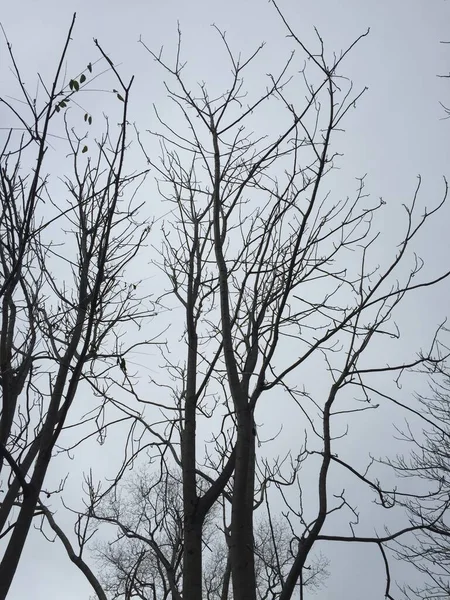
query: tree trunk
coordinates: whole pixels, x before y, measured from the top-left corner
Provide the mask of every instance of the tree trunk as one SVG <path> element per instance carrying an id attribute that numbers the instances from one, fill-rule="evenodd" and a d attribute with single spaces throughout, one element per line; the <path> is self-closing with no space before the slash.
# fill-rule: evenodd
<path id="1" fill-rule="evenodd" d="M 238 429 L 236 447 L 236 461 L 232 505 L 230 551 L 233 591 L 234 600 L 256 600 L 256 586 L 254 556 L 253 521 L 253 504 L 255 460 L 255 439 L 252 413 L 248 410 L 238 415 Z"/>
<path id="2" fill-rule="evenodd" d="M 181 450 L 183 485 L 184 537 L 183 558 L 183 600 L 202 600 L 202 532 L 204 517 L 199 511 L 199 499 L 197 490 L 196 471 L 196 399 L 195 388 L 196 366 L 196 335 L 191 335 L 189 350 L 188 365 L 187 391 L 185 407 L 184 425 L 181 435 Z"/>
<path id="3" fill-rule="evenodd" d="M 202 522 L 195 520 L 192 522 L 185 523 L 184 536 L 183 563 L 183 600 L 202 600 Z"/>

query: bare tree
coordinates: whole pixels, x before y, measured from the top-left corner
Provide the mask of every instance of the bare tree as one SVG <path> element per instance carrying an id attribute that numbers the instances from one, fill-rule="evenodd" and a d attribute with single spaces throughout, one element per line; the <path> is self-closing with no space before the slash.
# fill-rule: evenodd
<path id="1" fill-rule="evenodd" d="M 361 96 L 341 74 L 344 59 L 366 33 L 339 55 L 329 58 L 319 35 L 317 52 L 308 49 L 278 12 L 308 68 L 301 69 L 303 95 L 298 93 L 296 74 L 300 65 L 294 53 L 259 93 L 245 88 L 244 75 L 258 61 L 263 46 L 247 57 L 234 54 L 224 34 L 218 30 L 231 70 L 231 79 L 224 93 L 210 93 L 205 83 L 195 92 L 185 73 L 180 38 L 174 64 L 145 46 L 167 75 L 166 89 L 182 120 L 155 111 L 161 128 L 154 133 L 163 151 L 159 161 L 145 154 L 158 179 L 159 192 L 172 209 L 161 230 L 162 242 L 156 265 L 167 276 L 168 284 L 161 297 L 168 310 L 184 312 L 184 357 L 177 343 L 160 346 L 164 376 L 153 377 L 159 400 L 136 395 L 139 401 L 158 406 L 166 417 L 158 438 L 162 471 L 178 466 L 182 472 L 183 534 L 182 583 L 172 596 L 199 600 L 204 597 L 205 520 L 218 501 L 225 507 L 225 529 L 229 558 L 221 567 L 231 575 L 232 593 L 223 585 L 221 599 L 254 600 L 258 597 L 257 551 L 254 515 L 267 497 L 273 502 L 276 494 L 285 507 L 284 517 L 290 532 L 290 563 L 278 569 L 279 584 L 266 597 L 289 600 L 299 584 L 301 598 L 312 552 L 322 542 L 374 544 L 380 551 L 386 579 L 385 596 L 392 599 L 388 543 L 412 531 L 433 525 L 424 521 L 382 534 L 358 534 L 359 513 L 348 493 L 336 487 L 333 472 L 373 491 L 387 510 L 392 492 L 348 459 L 336 455 L 346 433 L 340 426 L 342 416 L 378 408 L 375 399 L 400 406 L 394 395 L 385 394 L 384 386 L 422 365 L 439 365 L 443 359 L 438 342 L 438 324 L 427 352 L 413 352 L 388 362 L 370 348 L 400 337 L 399 317 L 404 298 L 448 278 L 449 272 L 427 277 L 424 263 L 414 252 L 415 238 L 442 208 L 448 193 L 445 180 L 442 197 L 421 214 L 419 206 L 420 179 L 405 212 L 403 229 L 391 258 L 380 263 L 376 222 L 386 202 L 369 203 L 362 178 L 352 199 L 335 198 L 325 185 L 339 156 L 334 147 L 335 134 L 341 130 L 347 113 Z M 282 393 L 299 412 L 299 431 L 308 433 L 288 455 L 270 460 L 259 453 L 264 444 L 257 417 L 264 398 L 275 404 Z M 312 484 L 304 490 L 299 476 L 307 461 L 315 471 Z M 334 517 L 339 510 L 349 522 L 347 534 L 333 532 Z M 258 117 L 264 106 L 276 113 L 276 125 Z M 306 388 L 311 377 L 321 384 L 319 394 Z M 282 561 L 275 542 L 275 561 Z"/>
<path id="2" fill-rule="evenodd" d="M 123 327 L 139 326 L 150 314 L 150 303 L 138 296 L 135 283 L 126 280 L 126 271 L 148 234 L 148 227 L 139 222 L 133 192 L 145 173 L 126 175 L 127 115 L 131 82 L 124 82 L 110 60 L 98 47 L 100 60 L 107 64 L 117 88 L 113 94 L 120 112 L 120 126 L 113 130 L 106 119 L 103 133 L 89 143 L 86 132 L 78 134 L 70 123 L 77 117 L 87 131 L 92 124 L 93 115 L 82 110 L 82 90 L 95 76 L 91 62 L 72 80 L 65 76 L 65 62 L 75 22 L 74 16 L 53 79 L 48 86 L 41 78 L 38 96 L 32 97 L 24 85 L 10 43 L 6 42 L 20 95 L 18 102 L 1 96 L 0 105 L 9 112 L 10 128 L 2 140 L 0 156 L 0 287 L 1 309 L 0 351 L 0 380 L 2 399 L 0 419 L 0 466 L 2 481 L 2 497 L 0 507 L 0 532 L 6 544 L 0 564 L 0 598 L 6 598 L 34 517 L 46 512 L 43 504 L 53 493 L 45 488 L 46 475 L 65 428 L 80 426 L 80 439 L 102 433 L 108 393 L 119 373 L 126 372 L 127 348 Z M 56 156 L 56 149 L 66 158 L 63 173 L 47 174 L 47 162 Z M 130 200 L 122 200 L 126 189 Z M 58 174 L 62 183 L 57 188 Z M 75 422 L 69 420 L 74 412 Z"/>
<path id="3" fill-rule="evenodd" d="M 378 224 L 386 203 L 369 201 L 361 178 L 351 198 L 332 192 L 334 166 L 339 159 L 334 140 L 361 95 L 341 73 L 346 58 L 365 33 L 340 54 L 329 56 L 319 34 L 315 51 L 308 49 L 273 3 L 296 49 L 259 91 L 245 84 L 244 76 L 257 65 L 264 47 L 243 58 L 232 50 L 224 33 L 217 29 L 232 72 L 226 91 L 212 93 L 204 83 L 194 92 L 182 62 L 181 34 L 174 64 L 144 46 L 166 73 L 168 95 L 181 118 L 156 110 L 161 157 L 157 161 L 140 134 L 139 140 L 169 211 L 161 229 L 159 254 L 152 264 L 167 276 L 158 304 L 183 317 L 183 330 L 159 345 L 163 363 L 151 389 L 127 371 L 126 348 L 119 347 L 122 323 L 139 322 L 148 315 L 136 298 L 134 285 L 123 283 L 123 272 L 147 233 L 133 241 L 135 211 L 119 209 L 123 188 L 134 179 L 123 176 L 129 84 L 125 85 L 110 60 L 102 53 L 121 85 L 114 93 L 124 110 L 116 143 L 110 143 L 109 133 L 99 145 L 98 161 L 105 160 L 106 172 L 92 162 L 81 168 L 86 143 L 65 126 L 74 162 L 74 180 L 66 186 L 72 202 L 64 209 L 54 205 L 56 223 L 67 217 L 76 241 L 75 257 L 69 261 L 74 281 L 58 280 L 47 260 L 61 258 L 61 252 L 43 238 L 47 229 L 26 216 L 44 195 L 46 179 L 34 173 L 31 197 L 18 165 L 4 175 L 7 189 L 34 203 L 5 201 L 5 229 L 11 237 L 23 221 L 28 223 L 18 242 L 7 242 L 5 272 L 2 335 L 11 348 L 1 355 L 5 424 L 14 412 L 2 451 L 13 476 L 1 510 L 13 516 L 2 581 L 5 596 L 33 517 L 39 512 L 39 499 L 48 465 L 80 383 L 88 385 L 100 399 L 99 414 L 109 405 L 133 424 L 118 476 L 104 489 L 87 476 L 86 510 L 77 517 L 79 556 L 90 538 L 89 525 L 100 520 L 116 527 L 118 540 L 130 540 L 124 551 L 113 544 L 105 557 L 118 567 L 109 591 L 114 596 L 200 600 L 220 594 L 221 600 L 289 599 L 311 581 L 311 565 L 320 565 L 312 581 L 319 581 L 325 567 L 314 561 L 324 543 L 372 544 L 379 548 L 385 571 L 385 596 L 392 599 L 388 549 L 391 542 L 411 532 L 435 528 L 436 520 L 420 519 L 392 532 L 359 534 L 355 495 L 342 489 L 341 480 L 353 481 L 375 493 L 383 509 L 389 509 L 395 493 L 367 474 L 345 450 L 345 424 L 383 403 L 402 404 L 384 388 L 412 370 L 441 366 L 443 357 L 438 323 L 427 352 L 408 349 L 391 361 L 385 358 L 399 334 L 403 299 L 448 278 L 449 270 L 432 276 L 415 252 L 416 237 L 433 221 L 447 198 L 447 184 L 431 208 L 420 209 L 420 178 L 405 212 L 403 225 L 390 258 L 380 258 Z M 260 416 L 266 402 L 298 422 L 299 443 L 285 455 L 272 457 Z M 141 474 L 136 483 L 147 508 L 131 512 L 119 479 L 142 455 L 156 467 L 157 479 Z M 223 510 L 219 537 L 226 540 L 225 560 L 214 562 L 220 584 L 213 581 L 208 560 L 211 526 L 219 506 Z M 81 77 L 70 80 L 68 93 L 51 91 L 43 123 L 66 108 L 68 96 L 80 89 Z M 46 144 L 39 124 L 26 130 L 44 160 Z M 23 395 L 25 404 L 33 396 L 32 415 L 23 420 L 18 404 Z M 42 362 L 49 373 L 47 387 L 35 382 Z M 22 374 L 20 391 L 9 401 L 15 385 L 11 373 Z M 175 470 L 181 473 L 181 492 L 170 483 Z M 7 206 L 25 206 L 19 217 L 11 218 Z M 13 320 L 19 301 L 23 299 L 24 320 Z M 131 399 L 125 404 L 116 399 L 113 386 Z M 335 531 L 335 515 L 340 514 L 346 530 Z M 264 514 L 263 530 L 256 525 Z"/>

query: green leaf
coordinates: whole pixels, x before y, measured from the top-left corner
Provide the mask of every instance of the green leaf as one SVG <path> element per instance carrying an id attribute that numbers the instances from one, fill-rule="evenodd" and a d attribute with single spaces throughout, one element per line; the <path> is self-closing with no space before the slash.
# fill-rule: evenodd
<path id="1" fill-rule="evenodd" d="M 117 97 L 120 101 L 124 102 L 124 98 L 118 93 L 117 92 Z"/>
<path id="2" fill-rule="evenodd" d="M 88 113 L 85 113 L 84 118 L 85 123 L 88 119 Z"/>
<path id="3" fill-rule="evenodd" d="M 55 107 L 56 112 L 60 112 L 60 108 L 57 104 Z"/>
<path id="4" fill-rule="evenodd" d="M 82 153 L 86 153 L 88 151 L 88 147 L 85 145 L 82 150 Z"/>
<path id="5" fill-rule="evenodd" d="M 87 66 L 88 71 L 91 73 L 92 73 L 92 65 L 90 62 Z"/>
<path id="6" fill-rule="evenodd" d="M 65 101 L 61 101 L 59 104 L 59 107 L 62 108 L 66 108 L 67 105 Z"/>
<path id="7" fill-rule="evenodd" d="M 80 83 L 84 83 L 86 81 L 86 77 L 83 73 L 80 77 Z"/>
<path id="8" fill-rule="evenodd" d="M 74 86 L 74 81 L 71 79 L 69 82 L 69 86 L 70 90 L 73 90 Z"/>
<path id="9" fill-rule="evenodd" d="M 92 123 L 92 117 L 90 116 L 89 115 L 88 120 L 89 125 L 93 124 Z"/>
<path id="10" fill-rule="evenodd" d="M 78 81 L 74 80 L 72 80 L 73 82 L 73 86 L 74 90 L 78 92 L 79 90 L 79 85 Z"/>

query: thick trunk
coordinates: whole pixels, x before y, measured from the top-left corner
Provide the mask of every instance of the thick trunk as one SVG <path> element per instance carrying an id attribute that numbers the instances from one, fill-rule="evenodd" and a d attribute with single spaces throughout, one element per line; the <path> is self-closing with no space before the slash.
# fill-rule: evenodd
<path id="1" fill-rule="evenodd" d="M 196 486 L 195 461 L 195 419 L 191 416 L 186 418 L 182 439 L 183 455 L 183 500 L 184 522 L 183 573 L 183 600 L 202 600 L 202 534 L 203 518 L 198 511 L 198 496 Z M 190 411 L 186 410 L 188 416 Z"/>
<path id="2" fill-rule="evenodd" d="M 183 556 L 183 600 L 202 600 L 202 523 L 195 521 L 185 523 Z"/>
<path id="3" fill-rule="evenodd" d="M 255 439 L 252 416 L 249 410 L 238 416 L 238 433 L 236 447 L 236 462 L 232 504 L 232 511 L 230 537 L 230 557 L 234 600 L 256 600 L 256 586 L 254 556 L 253 521 L 253 507 L 255 456 Z"/>
<path id="4" fill-rule="evenodd" d="M 197 337 L 193 316 L 193 299 L 189 298 L 187 315 L 189 344 L 188 349 L 188 365 L 186 385 L 186 396 L 183 427 L 181 434 L 181 452 L 183 487 L 184 534 L 183 559 L 183 600 L 202 600 L 202 531 L 204 516 L 199 514 L 199 500 L 197 488 L 196 463 L 196 422 L 197 400 L 196 387 L 197 365 Z"/>

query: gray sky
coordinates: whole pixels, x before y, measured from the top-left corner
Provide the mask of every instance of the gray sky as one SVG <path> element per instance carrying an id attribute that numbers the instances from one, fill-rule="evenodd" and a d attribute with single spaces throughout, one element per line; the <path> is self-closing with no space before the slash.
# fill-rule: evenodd
<path id="1" fill-rule="evenodd" d="M 412 198 L 419 174 L 423 175 L 422 205 L 433 206 L 443 193 L 442 175 L 449 174 L 449 121 L 442 120 L 444 113 L 439 101 L 450 104 L 450 82 L 436 76 L 450 71 L 450 46 L 438 42 L 449 39 L 450 3 L 442 0 L 340 0 L 280 0 L 279 4 L 298 36 L 308 44 L 314 41 L 313 26 L 317 27 L 329 52 L 344 49 L 370 26 L 370 35 L 362 41 L 347 59 L 342 70 L 354 83 L 355 89 L 369 88 L 345 122 L 346 130 L 335 143 L 344 156 L 339 161 L 340 170 L 333 176 L 334 191 L 344 197 L 355 192 L 357 178 L 367 173 L 366 190 L 375 198 L 382 197 L 387 203 L 386 220 L 380 223 L 387 253 L 392 251 L 404 204 Z M 264 40 L 267 44 L 249 76 L 255 90 L 264 90 L 266 72 L 274 72 L 286 59 L 293 46 L 269 2 L 265 0 L 230 0 L 226 2 L 169 0 L 165 3 L 133 0 L 76 0 L 69 3 L 46 0 L 24 0 L 15 3 L 4 1 L 0 17 L 28 85 L 34 90 L 37 71 L 48 77 L 54 67 L 74 10 L 78 14 L 67 72 L 77 72 L 98 56 L 91 39 L 96 37 L 124 75 L 136 75 L 131 107 L 132 118 L 141 130 L 154 128 L 153 102 L 170 119 L 172 109 L 165 99 L 162 71 L 138 43 L 139 36 L 154 50 L 163 46 L 168 57 L 175 56 L 177 20 L 183 33 L 183 53 L 192 82 L 205 81 L 212 90 L 224 87 L 228 69 L 218 35 L 210 26 L 214 23 L 226 32 L 232 49 L 248 53 Z M 57 598 L 87 600 L 91 590 L 65 556 L 58 542 L 50 544 L 35 534 L 27 546 L 10 596 L 11 600 Z M 373 549 L 341 548 L 331 564 L 332 575 L 318 599 L 381 599 L 385 584 L 379 556 Z M 406 328 L 400 347 L 427 345 L 432 327 L 448 314 L 448 283 L 436 293 L 424 292 L 405 304 L 405 323 L 414 324 Z M 433 236 L 420 239 L 420 252 L 437 272 L 449 257 L 448 213 L 435 225 Z M 83 453 L 71 464 L 56 464 L 55 480 L 70 469 L 66 497 L 77 503 L 82 471 L 94 455 Z M 391 413 L 382 410 L 376 417 L 377 429 L 367 421 L 348 441 L 348 448 L 357 450 L 361 434 L 376 445 L 382 430 L 390 434 Z M 0 48 L 0 84 L 3 93 L 12 82 L 7 70 L 7 58 L 4 43 Z M 298 429 L 295 422 L 285 424 L 280 448 L 297 443 Z M 102 449 L 94 448 L 97 465 L 109 465 L 112 457 Z M 276 113 L 261 118 L 261 128 L 276 128 Z M 104 113 L 114 109 L 114 96 L 104 94 Z M 277 421 L 270 406 L 263 408 L 261 419 Z M 148 213 L 160 214 L 162 209 L 155 197 Z M 54 153 L 55 170 L 64 165 Z"/>

